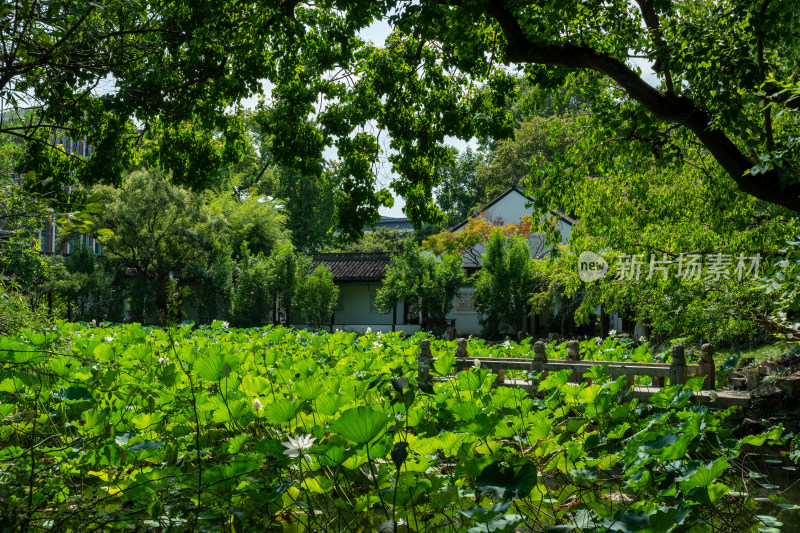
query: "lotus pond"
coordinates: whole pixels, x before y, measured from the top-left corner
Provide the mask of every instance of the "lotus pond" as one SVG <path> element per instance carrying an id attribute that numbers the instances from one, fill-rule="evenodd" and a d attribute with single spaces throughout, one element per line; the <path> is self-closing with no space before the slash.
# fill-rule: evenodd
<path id="1" fill-rule="evenodd" d="M 66 323 L 53 335 L 24 330 L 19 337 L 0 337 L 0 529 L 30 531 L 397 531 L 509 532 L 514 531 L 775 531 L 800 519 L 795 506 L 760 473 L 768 460 L 790 470 L 798 457 L 791 437 L 778 426 L 760 435 L 739 436 L 726 420 L 733 411 L 714 411 L 691 403 L 700 381 L 663 389 L 646 404 L 634 400 L 623 379 L 611 380 L 597 366 L 589 383 L 568 384 L 568 370 L 541 378 L 537 398 L 510 387 L 492 388 L 496 376 L 481 368 L 465 369 L 452 379 L 417 382 L 417 358 L 421 336 L 300 332 L 280 327 L 236 330 L 217 323 L 204 327 L 149 328 L 136 325 L 96 327 Z M 586 358 L 655 360 L 646 345 L 632 350 L 612 339 L 581 344 Z M 521 357 L 531 352 L 528 343 L 489 346 L 474 341 L 470 355 Z M 456 343 L 433 339 L 434 374 L 449 375 Z M 550 345 L 550 354 L 566 348 Z"/>

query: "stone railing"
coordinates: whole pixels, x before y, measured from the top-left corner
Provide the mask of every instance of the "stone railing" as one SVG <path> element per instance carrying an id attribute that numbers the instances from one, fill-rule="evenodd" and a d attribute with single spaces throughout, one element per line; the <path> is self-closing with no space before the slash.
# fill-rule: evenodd
<path id="1" fill-rule="evenodd" d="M 579 342 L 574 339 L 568 342 L 567 358 L 563 360 L 552 360 L 547 357 L 545 345 L 541 340 L 532 345 L 533 358 L 507 358 L 475 357 L 469 356 L 466 339 L 461 338 L 457 340 L 456 359 L 454 367 L 455 372 L 474 366 L 491 370 L 498 374 L 497 385 L 506 384 L 505 371 L 514 370 L 539 373 L 569 369 L 573 371 L 571 381 L 578 382 L 584 380 L 583 375 L 593 367 L 603 365 L 607 366 L 605 372 L 612 377 L 627 376 L 628 384 L 633 387 L 637 376 L 647 376 L 651 378 L 653 387 L 664 387 L 666 377 L 670 385 L 685 384 L 689 375 L 705 376 L 703 390 L 715 390 L 715 367 L 713 357 L 714 349 L 712 344 L 704 344 L 701 349 L 701 359 L 698 365 L 687 365 L 682 344 L 671 348 L 672 364 L 581 360 Z M 428 380 L 434 359 L 431 354 L 430 341 L 426 339 L 420 342 L 419 375 L 420 380 Z"/>

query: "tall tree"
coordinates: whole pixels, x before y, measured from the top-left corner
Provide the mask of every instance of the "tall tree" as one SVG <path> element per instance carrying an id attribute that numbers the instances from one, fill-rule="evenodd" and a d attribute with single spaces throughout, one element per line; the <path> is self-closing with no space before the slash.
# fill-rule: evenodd
<path id="1" fill-rule="evenodd" d="M 404 301 L 411 303 L 411 312 L 419 315 L 432 327 L 443 333 L 445 329 L 446 314 L 453 308 L 453 300 L 466 281 L 466 275 L 461 263 L 461 257 L 456 254 L 447 254 L 437 258 L 433 254 L 421 252 L 418 246 L 410 240 L 405 245 L 403 253 L 392 258 L 383 283 L 376 296 L 376 303 L 382 313 L 388 313 L 397 304 Z"/>
<path id="2" fill-rule="evenodd" d="M 718 341 L 743 342 L 765 330 L 757 325 L 772 322 L 769 298 L 764 295 L 760 280 L 783 255 L 782 249 L 800 230 L 800 218 L 740 192 L 705 151 L 690 143 L 674 146 L 681 151 L 681 158 L 664 156 L 654 160 L 652 155 L 630 150 L 624 140 L 599 142 L 589 128 L 575 144 L 535 177 L 544 180 L 535 197 L 541 208 L 556 204 L 576 214 L 577 220 L 571 232 L 570 251 L 539 269 L 547 280 L 548 289 L 533 302 L 537 308 L 559 302 L 561 307 L 576 307 L 579 319 L 587 320 L 601 302 L 606 312 L 615 311 L 646 322 L 655 333 L 673 336 L 690 336 Z M 583 283 L 578 276 L 578 255 L 585 250 L 602 254 L 611 270 L 597 281 Z M 695 272 L 683 266 L 690 259 L 697 263 Z"/>
<path id="3" fill-rule="evenodd" d="M 585 117 L 564 117 L 552 116 L 547 118 L 534 117 L 519 124 L 515 130 L 514 139 L 499 140 L 490 154 L 478 164 L 475 170 L 475 180 L 477 187 L 485 192 L 484 203 L 498 196 L 511 186 L 538 187 L 542 181 L 530 178 L 535 167 L 542 167 L 553 161 L 555 157 L 575 142 L 580 122 L 585 122 Z"/>
<path id="4" fill-rule="evenodd" d="M 170 276 L 182 269 L 190 262 L 204 262 L 210 250 L 215 231 L 224 227 L 221 222 L 212 220 L 201 196 L 167 183 L 163 173 L 157 170 L 143 170 L 132 173 L 126 180 L 122 189 L 105 186 L 96 189 L 108 203 L 98 222 L 101 226 L 113 230 L 113 235 L 102 237 L 103 252 L 109 259 L 118 263 L 123 273 L 128 269 L 132 272 L 130 291 L 132 313 L 136 320 L 144 321 L 154 314 L 167 312 L 166 287 Z"/>
<path id="5" fill-rule="evenodd" d="M 329 323 L 334 311 L 339 295 L 339 288 L 335 283 L 330 269 L 323 265 L 319 265 L 314 271 L 309 274 L 301 276 L 296 292 L 295 299 L 297 300 L 296 307 L 300 307 L 300 313 L 306 323 L 320 329 L 327 323 Z"/>
<path id="6" fill-rule="evenodd" d="M 483 336 L 496 337 L 499 333 L 509 331 L 524 331 L 529 299 L 533 296 L 539 284 L 533 268 L 533 262 L 527 240 L 515 234 L 508 238 L 497 228 L 492 233 L 486 245 L 486 252 L 483 256 L 482 268 L 475 277 L 474 307 L 481 314 L 480 321 L 483 327 Z"/>
<path id="7" fill-rule="evenodd" d="M 453 164 L 440 169 L 441 182 L 436 189 L 436 196 L 439 207 L 447 217 L 447 226 L 453 226 L 467 218 L 481 205 L 486 202 L 488 194 L 477 178 L 477 170 L 485 158 L 485 154 L 467 147 L 462 153 L 458 153 Z"/>
<path id="8" fill-rule="evenodd" d="M 797 100 L 787 87 L 796 72 L 800 13 L 791 2 L 728 0 L 721 1 L 657 2 L 650 0 L 577 3 L 519 3 L 506 0 L 395 2 L 228 0 L 211 3 L 166 3 L 147 0 L 95 2 L 77 6 L 73 2 L 21 0 L 3 7 L 3 42 L 7 44 L 0 75 L 5 109 L 37 108 L 23 128 L 0 127 L 1 132 L 31 140 L 29 167 L 40 172 L 33 185 L 41 185 L 46 168 L 57 168 L 60 176 L 93 181 L 99 178 L 118 182 L 140 133 L 133 123 L 172 132 L 174 150 L 206 156 L 208 131 L 226 131 L 223 141 L 235 146 L 240 136 L 224 111 L 239 99 L 261 91 L 265 79 L 272 83 L 269 128 L 275 140 L 271 151 L 277 162 L 304 174 L 318 175 L 324 149 L 336 146 L 345 196 L 336 206 L 345 234 L 359 233 L 364 221 L 374 220 L 378 207 L 391 203 L 391 192 L 375 180 L 376 163 L 385 156 L 397 176 L 391 189 L 406 199 L 406 213 L 416 221 L 441 219 L 430 194 L 438 182 L 437 170 L 453 161 L 444 139 L 509 136 L 514 125 L 507 104 L 516 89 L 510 66 L 520 67 L 537 86 L 559 87 L 566 79 L 584 95 L 598 124 L 648 151 L 669 152 L 676 140 L 699 144 L 741 191 L 800 213 Z M 54 137 L 86 138 L 97 150 L 92 159 L 72 158 L 73 170 L 49 156 L 68 152 L 62 148 L 48 149 Z M 358 33 L 378 20 L 387 20 L 393 31 L 383 44 L 364 42 Z M 646 78 L 634 61 L 643 62 L 655 72 L 655 79 Z M 179 170 L 185 157 L 164 157 Z M 190 181 L 205 175 L 180 174 Z M 380 140 L 390 138 L 386 154 Z"/>

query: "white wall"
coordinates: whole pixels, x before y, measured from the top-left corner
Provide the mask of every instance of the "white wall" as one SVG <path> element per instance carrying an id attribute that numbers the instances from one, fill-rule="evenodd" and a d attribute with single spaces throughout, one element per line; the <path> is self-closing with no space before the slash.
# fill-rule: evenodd
<path id="1" fill-rule="evenodd" d="M 488 208 L 482 211 L 483 215 L 489 222 L 497 225 L 514 224 L 519 223 L 526 214 L 530 214 L 530 210 L 526 206 L 528 198 L 516 190 L 512 190 Z M 540 257 L 551 250 L 552 246 L 546 243 L 542 234 L 533 234 L 528 238 L 532 256 Z M 567 244 L 571 233 L 571 225 L 556 215 L 543 216 L 541 221 L 554 220 L 561 234 L 561 244 Z M 480 258 L 487 250 L 482 244 L 475 247 L 473 253 L 463 255 L 463 262 L 465 266 L 479 266 L 483 263 Z M 466 225 L 456 230 L 462 232 Z M 473 257 L 478 258 L 476 263 Z"/>
<path id="2" fill-rule="evenodd" d="M 463 287 L 454 301 L 453 309 L 445 316 L 449 320 L 454 319 L 456 331 L 459 336 L 475 335 L 479 335 L 482 329 L 478 319 L 478 315 L 475 311 L 472 301 L 472 297 L 474 293 L 474 287 Z"/>
<path id="3" fill-rule="evenodd" d="M 340 292 L 339 302 L 334 311 L 334 324 L 392 324 L 392 313 L 380 314 L 374 304 L 375 293 L 380 286 L 379 283 L 363 284 L 344 284 L 339 286 Z M 398 320 L 402 319 L 401 312 L 398 316 Z"/>

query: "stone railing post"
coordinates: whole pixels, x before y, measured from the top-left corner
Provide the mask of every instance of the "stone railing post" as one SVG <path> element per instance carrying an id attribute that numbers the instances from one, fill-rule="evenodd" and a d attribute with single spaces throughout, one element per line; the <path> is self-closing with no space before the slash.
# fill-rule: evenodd
<path id="1" fill-rule="evenodd" d="M 701 346 L 701 356 L 699 364 L 699 375 L 705 377 L 703 385 L 704 390 L 715 390 L 715 365 L 713 357 L 714 353 L 714 347 L 711 343 L 706 343 Z"/>
<path id="2" fill-rule="evenodd" d="M 580 361 L 580 346 L 579 341 L 575 340 L 569 340 L 567 347 L 567 353 L 566 360 L 571 362 L 575 362 Z"/>
<path id="3" fill-rule="evenodd" d="M 669 371 L 670 385 L 674 385 L 678 384 L 682 385 L 686 383 L 686 364 L 684 352 L 684 347 L 681 345 L 677 345 L 672 347 L 671 351 L 672 361 Z"/>
<path id="4" fill-rule="evenodd" d="M 457 346 L 455 355 L 456 357 L 455 369 L 456 373 L 461 371 L 465 369 L 467 365 L 465 360 L 468 355 L 467 346 L 467 339 L 463 338 L 459 338 L 456 342 Z"/>
<path id="5" fill-rule="evenodd" d="M 567 351 L 566 362 L 578 362 L 581 360 L 580 353 L 580 345 L 579 341 L 573 339 L 568 342 L 567 347 Z M 574 370 L 571 376 L 571 380 L 576 383 L 581 383 L 581 374 Z"/>
<path id="6" fill-rule="evenodd" d="M 545 344 L 541 341 L 536 341 L 533 345 L 534 357 L 530 367 L 532 372 L 541 372 L 540 379 L 544 377 L 545 375 L 544 369 L 547 362 L 547 358 L 545 348 Z M 533 380 L 531 384 L 532 388 L 531 393 L 534 394 L 537 392 L 537 385 L 538 381 Z"/>
<path id="7" fill-rule="evenodd" d="M 418 381 L 423 382 L 430 381 L 430 371 L 432 367 L 433 361 L 430 345 L 430 341 L 427 339 L 420 340 L 420 353 L 418 359 Z"/>
<path id="8" fill-rule="evenodd" d="M 543 371 L 544 369 L 543 363 L 547 363 L 547 358 L 545 348 L 545 344 L 541 341 L 536 341 L 533 346 L 534 356 L 532 366 L 532 370 L 537 371 Z"/>

